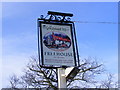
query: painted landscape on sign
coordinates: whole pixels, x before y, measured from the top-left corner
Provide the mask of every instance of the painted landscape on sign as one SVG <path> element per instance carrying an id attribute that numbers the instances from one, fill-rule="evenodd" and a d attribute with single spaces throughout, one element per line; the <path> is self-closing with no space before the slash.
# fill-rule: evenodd
<path id="1" fill-rule="evenodd" d="M 71 40 L 70 39 L 66 34 L 59 32 L 48 32 L 48 33 L 44 35 L 43 39 L 44 45 L 48 48 L 52 50 L 53 50 L 57 51 L 55 50 L 59 51 L 63 51 L 68 49 L 69 47 L 70 49 L 71 44 Z"/>

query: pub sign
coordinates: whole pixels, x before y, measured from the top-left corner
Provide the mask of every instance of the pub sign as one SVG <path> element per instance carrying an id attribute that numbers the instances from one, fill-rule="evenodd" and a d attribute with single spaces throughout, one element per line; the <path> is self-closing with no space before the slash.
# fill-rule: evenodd
<path id="1" fill-rule="evenodd" d="M 46 65 L 61 66 L 76 66 L 76 59 L 74 43 L 73 33 L 72 28 L 72 24 L 66 24 L 56 23 L 40 22 L 39 35 L 39 39 L 40 53 L 40 57 L 42 61 L 42 65 Z"/>

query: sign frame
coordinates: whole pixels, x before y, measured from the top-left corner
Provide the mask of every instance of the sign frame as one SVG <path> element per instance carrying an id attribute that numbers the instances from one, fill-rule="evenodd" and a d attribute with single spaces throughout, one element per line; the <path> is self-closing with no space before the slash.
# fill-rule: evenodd
<path id="1" fill-rule="evenodd" d="M 72 40 L 71 44 L 73 51 L 74 65 L 73 64 L 74 67 L 77 66 L 77 61 L 76 63 L 77 59 L 76 52 L 75 43 L 76 45 L 75 41 L 76 43 L 75 38 L 74 32 L 75 33 L 73 29 L 73 24 L 71 23 L 65 23 L 51 22 L 38 21 L 38 52 L 39 56 L 38 54 L 39 58 L 40 66 L 47 67 L 70 67 L 70 65 L 61 65 L 63 64 L 59 65 L 46 65 L 44 62 L 44 58 L 43 51 L 44 53 L 43 46 L 43 39 L 42 28 L 42 24 L 58 25 L 67 26 L 71 27 L 70 28 L 71 36 L 71 42 Z"/>

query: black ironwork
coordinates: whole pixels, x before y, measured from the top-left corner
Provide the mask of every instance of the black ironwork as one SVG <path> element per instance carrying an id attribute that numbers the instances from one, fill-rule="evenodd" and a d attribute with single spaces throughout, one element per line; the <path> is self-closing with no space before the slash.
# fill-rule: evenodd
<path id="1" fill-rule="evenodd" d="M 75 37 L 74 36 L 75 40 L 75 43 L 76 47 L 75 45 L 76 49 L 76 54 L 77 52 L 76 56 L 77 54 L 78 64 L 78 68 L 80 66 L 79 55 L 77 43 L 76 33 L 75 30 L 75 26 L 73 22 L 73 24 L 74 35 Z"/>
<path id="2" fill-rule="evenodd" d="M 58 12 L 48 11 L 47 15 L 44 17 L 43 15 L 39 16 L 41 17 L 37 19 L 37 22 L 38 26 L 37 24 L 38 30 L 38 52 L 39 56 L 38 54 L 39 58 L 40 66 L 44 68 L 48 68 L 51 69 L 49 68 L 53 69 L 51 68 L 56 69 L 62 67 L 62 68 L 66 68 L 69 66 L 59 66 L 61 67 L 57 66 L 49 65 L 45 65 L 43 64 L 43 60 L 40 59 L 42 59 L 40 51 L 40 48 L 42 51 L 42 47 L 39 45 L 42 45 L 42 41 L 41 43 L 39 38 L 42 38 L 40 35 L 41 32 L 40 31 L 41 26 L 40 28 L 40 22 L 53 23 L 57 23 L 68 24 L 72 24 L 73 35 L 72 33 L 73 37 L 74 35 L 73 40 L 74 38 L 73 42 L 75 42 L 72 44 L 75 44 L 74 52 L 76 52 L 75 55 L 75 67 L 78 67 L 80 65 L 79 61 L 79 57 L 77 45 L 77 41 L 76 37 L 75 26 L 73 21 L 71 21 L 71 17 L 74 15 L 69 13 L 64 13 Z M 76 58 L 77 60 L 77 65 L 76 62 Z"/>
<path id="3" fill-rule="evenodd" d="M 45 18 L 43 15 L 39 16 L 41 17 L 37 19 L 39 20 L 48 21 L 48 22 L 52 21 L 59 22 L 66 22 L 67 23 L 72 21 L 70 21 L 71 19 L 69 18 L 73 16 L 73 14 L 67 13 L 62 13 L 58 12 L 48 11 L 47 16 Z"/>
<path id="4" fill-rule="evenodd" d="M 53 15 L 59 15 L 64 16 L 68 16 L 72 17 L 74 15 L 69 13 L 64 13 L 58 12 L 48 11 L 48 14 Z"/>

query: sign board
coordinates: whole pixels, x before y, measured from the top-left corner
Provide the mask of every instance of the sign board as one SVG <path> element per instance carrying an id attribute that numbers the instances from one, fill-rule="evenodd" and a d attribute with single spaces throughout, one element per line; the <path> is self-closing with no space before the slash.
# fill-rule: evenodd
<path id="1" fill-rule="evenodd" d="M 72 28 L 72 24 L 66 24 L 54 23 L 50 23 L 40 22 L 39 37 L 40 38 L 39 41 L 41 50 L 40 51 L 42 63 L 42 65 L 46 65 L 61 66 L 76 66 L 76 58 L 74 44 L 73 33 Z"/>

